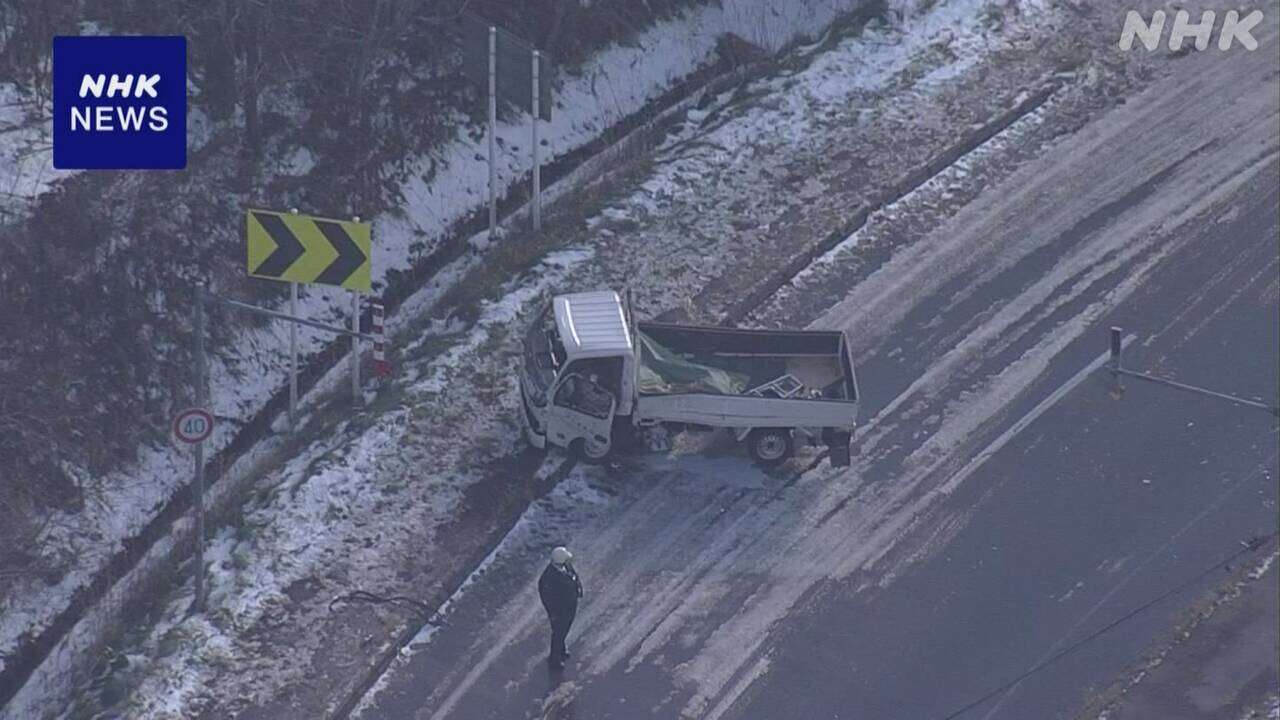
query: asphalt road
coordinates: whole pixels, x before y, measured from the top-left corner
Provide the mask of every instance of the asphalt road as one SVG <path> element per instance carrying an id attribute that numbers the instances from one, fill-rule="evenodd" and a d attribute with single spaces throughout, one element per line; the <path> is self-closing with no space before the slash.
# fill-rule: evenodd
<path id="1" fill-rule="evenodd" d="M 1240 540 L 1277 531 L 1277 425 L 1267 413 L 1128 380 L 1122 399 L 1113 399 L 1102 364 L 1110 324 L 1132 333 L 1128 365 L 1275 403 L 1280 363 L 1280 72 L 1271 53 L 1199 53 L 1176 61 L 1173 75 L 1064 140 L 959 211 L 946 225 L 903 251 L 837 301 L 816 325 L 846 327 L 860 345 L 860 377 L 871 422 L 859 436 L 862 453 L 848 471 L 836 472 L 808 455 L 771 474 L 760 473 L 722 439 L 690 443 L 668 457 L 637 458 L 619 470 L 582 469 L 533 507 L 450 606 L 445 626 L 426 631 L 393 666 L 360 710 L 364 718 L 1046 718 L 1075 716 L 1090 691 L 1108 684 L 1214 577 L 1192 585 L 1006 690 L 963 708 L 1239 548 Z M 574 657 L 561 675 L 544 667 L 548 631 L 533 589 L 547 548 L 562 541 L 575 549 L 588 594 L 570 639 Z M 1275 18 L 1268 17 L 1258 42 L 1275 48 Z"/>

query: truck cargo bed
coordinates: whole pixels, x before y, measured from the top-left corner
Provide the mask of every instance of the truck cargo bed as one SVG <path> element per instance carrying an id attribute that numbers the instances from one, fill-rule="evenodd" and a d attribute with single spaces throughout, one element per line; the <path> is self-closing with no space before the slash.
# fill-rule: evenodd
<path id="1" fill-rule="evenodd" d="M 726 396 L 754 400 L 761 398 L 786 400 L 787 404 L 820 401 L 848 403 L 857 400 L 857 391 L 844 334 L 838 331 L 787 331 L 753 330 L 646 323 L 638 323 L 637 330 L 639 365 L 638 389 L 642 404 L 647 400 L 666 396 L 691 395 Z M 733 403 L 735 407 L 745 408 L 747 404 Z M 678 403 L 660 403 L 674 408 Z M 744 416 L 753 414 L 742 409 Z"/>

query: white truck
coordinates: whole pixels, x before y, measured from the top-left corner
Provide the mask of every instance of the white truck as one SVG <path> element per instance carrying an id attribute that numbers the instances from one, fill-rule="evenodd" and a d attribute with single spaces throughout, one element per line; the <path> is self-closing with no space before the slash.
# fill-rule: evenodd
<path id="1" fill-rule="evenodd" d="M 557 295 L 534 320 L 524 336 L 524 366 L 519 382 L 523 408 L 522 418 L 528 440 L 536 447 L 560 446 L 589 462 L 602 462 L 621 446 L 642 443 L 652 449 L 669 448 L 672 435 L 683 431 L 728 428 L 760 466 L 776 465 L 791 456 L 797 442 L 828 446 L 832 465 L 844 466 L 850 463 L 850 444 L 859 409 L 859 394 L 848 340 L 842 331 L 775 331 L 692 326 L 634 321 L 630 308 L 615 291 Z"/>

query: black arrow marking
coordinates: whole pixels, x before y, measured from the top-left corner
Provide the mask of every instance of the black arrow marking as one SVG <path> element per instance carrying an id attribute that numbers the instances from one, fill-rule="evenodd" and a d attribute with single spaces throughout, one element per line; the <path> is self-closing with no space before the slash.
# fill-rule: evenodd
<path id="1" fill-rule="evenodd" d="M 315 220 L 315 224 L 337 252 L 337 256 L 325 270 L 316 278 L 315 282 L 334 285 L 340 285 L 368 259 L 364 252 L 360 249 L 338 222 Z"/>
<path id="2" fill-rule="evenodd" d="M 271 277 L 281 277 L 295 261 L 305 253 L 305 248 L 297 239 L 279 216 L 254 212 L 253 216 L 275 243 L 277 248 L 253 270 L 253 274 Z"/>

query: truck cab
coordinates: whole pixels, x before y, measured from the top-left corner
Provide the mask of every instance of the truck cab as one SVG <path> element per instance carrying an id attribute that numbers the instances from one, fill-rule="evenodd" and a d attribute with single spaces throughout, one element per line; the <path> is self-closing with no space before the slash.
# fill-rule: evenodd
<path id="1" fill-rule="evenodd" d="M 556 296 L 532 324 L 524 339 L 525 366 L 520 381 L 526 433 L 531 443 L 538 448 L 546 447 L 547 440 L 591 458 L 604 458 L 612 449 L 615 419 L 629 417 L 634 406 L 636 363 L 631 330 L 622 301 L 615 291 L 599 291 Z"/>

